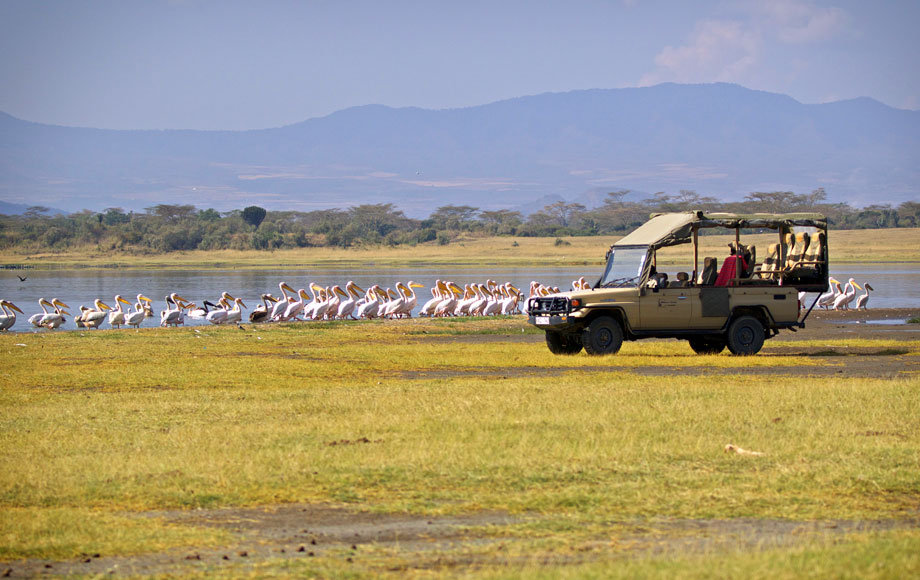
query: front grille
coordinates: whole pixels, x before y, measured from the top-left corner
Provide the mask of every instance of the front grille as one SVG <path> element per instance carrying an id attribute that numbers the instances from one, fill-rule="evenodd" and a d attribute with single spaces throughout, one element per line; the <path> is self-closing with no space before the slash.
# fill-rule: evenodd
<path id="1" fill-rule="evenodd" d="M 529 312 L 532 315 L 555 315 L 569 313 L 569 303 L 567 298 L 561 297 L 541 297 L 530 299 Z"/>

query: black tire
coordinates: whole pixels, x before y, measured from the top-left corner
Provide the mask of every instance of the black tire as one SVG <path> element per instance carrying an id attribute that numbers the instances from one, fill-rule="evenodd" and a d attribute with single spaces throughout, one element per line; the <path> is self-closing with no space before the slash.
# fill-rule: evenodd
<path id="1" fill-rule="evenodd" d="M 764 328 L 760 321 L 752 316 L 740 316 L 731 323 L 726 334 L 726 341 L 728 348 L 732 354 L 745 356 L 757 354 L 762 348 L 765 338 L 765 333 Z"/>
<path id="2" fill-rule="evenodd" d="M 549 349 L 553 354 L 562 355 L 573 355 L 578 353 L 582 350 L 582 346 L 575 336 L 566 335 L 562 333 L 553 331 L 545 331 L 546 342 Z"/>
<path id="3" fill-rule="evenodd" d="M 700 336 L 694 336 L 689 339 L 690 346 L 696 354 L 705 355 L 712 355 L 721 353 L 725 349 L 726 345 L 724 339 L 716 337 Z"/>
<path id="4" fill-rule="evenodd" d="M 623 331 L 619 322 L 614 318 L 607 316 L 602 316 L 593 320 L 582 332 L 582 337 L 581 341 L 585 351 L 590 355 L 609 355 L 617 353 L 621 348 L 623 340 Z"/>

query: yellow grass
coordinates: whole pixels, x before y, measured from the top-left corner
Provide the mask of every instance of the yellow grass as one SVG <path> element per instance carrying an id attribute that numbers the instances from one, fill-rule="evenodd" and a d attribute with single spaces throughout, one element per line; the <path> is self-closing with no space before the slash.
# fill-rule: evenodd
<path id="1" fill-rule="evenodd" d="M 135 255 L 116 252 L 87 251 L 30 255 L 9 251 L 3 261 L 9 264 L 27 264 L 39 267 L 105 267 L 173 268 L 202 267 L 266 268 L 302 266 L 395 265 L 407 266 L 448 265 L 466 266 L 567 265 L 602 265 L 606 249 L 620 237 L 562 237 L 564 244 L 556 245 L 556 238 L 465 237 L 444 246 L 433 242 L 414 246 L 384 247 L 380 246 L 348 249 L 334 248 L 312 248 L 270 251 L 217 251 Z M 920 228 L 898 229 L 831 231 L 829 235 L 831 263 L 920 262 Z M 734 240 L 734 235 L 701 236 L 701 256 L 727 256 L 728 243 Z M 685 263 L 693 256 L 689 245 L 662 251 L 661 261 L 668 264 Z M 754 243 L 758 249 L 758 256 L 762 259 L 769 244 L 776 242 L 776 235 L 743 236 L 744 243 Z"/>
<path id="2" fill-rule="evenodd" d="M 835 364 L 819 357 L 773 355 L 769 344 L 760 357 L 694 356 L 683 341 L 628 343 L 616 357 L 551 357 L 543 344 L 517 338 L 535 332 L 518 318 L 471 321 L 425 320 L 277 325 L 251 328 L 147 329 L 1 336 L 0 445 L 0 556 L 70 557 L 91 552 L 130 553 L 166 546 L 214 544 L 220 535 L 132 517 L 150 510 L 308 502 L 344 503 L 361 509 L 439 514 L 490 509 L 543 516 L 512 531 L 525 543 L 558 536 L 575 545 L 609 528 L 607 522 L 635 518 L 781 518 L 785 519 L 896 518 L 917 512 L 920 483 L 920 377 L 906 380 L 787 379 L 733 373 L 755 366 L 814 368 Z M 632 372 L 639 367 L 706 369 L 704 374 L 645 376 Z M 722 452 L 728 442 L 767 453 L 762 457 L 742 457 Z M 920 343 L 900 342 L 909 357 L 920 353 Z M 916 536 L 892 539 L 916 546 Z"/>

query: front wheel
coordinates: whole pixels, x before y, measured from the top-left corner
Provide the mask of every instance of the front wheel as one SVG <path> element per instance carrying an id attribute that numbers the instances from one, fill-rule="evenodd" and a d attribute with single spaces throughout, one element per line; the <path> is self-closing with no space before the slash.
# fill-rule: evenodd
<path id="1" fill-rule="evenodd" d="M 715 337 L 693 336 L 688 341 L 692 350 L 697 354 L 704 355 L 712 355 L 721 353 L 725 349 L 726 345 L 724 340 L 720 338 Z"/>
<path id="2" fill-rule="evenodd" d="M 586 352 L 590 355 L 602 355 L 615 354 L 620 350 L 623 340 L 623 331 L 619 322 L 614 318 L 607 316 L 602 316 L 592 320 L 582 332 L 582 344 Z"/>
<path id="3" fill-rule="evenodd" d="M 751 316 L 741 316 L 733 321 L 729 327 L 726 337 L 726 341 L 728 348 L 732 354 L 739 355 L 753 355 L 760 351 L 763 345 L 765 338 L 765 333 L 764 328 L 760 321 Z"/>
<path id="4" fill-rule="evenodd" d="M 562 355 L 571 355 L 579 353 L 582 349 L 582 345 L 578 341 L 576 337 L 553 331 L 545 331 L 546 342 L 549 349 L 553 354 Z"/>

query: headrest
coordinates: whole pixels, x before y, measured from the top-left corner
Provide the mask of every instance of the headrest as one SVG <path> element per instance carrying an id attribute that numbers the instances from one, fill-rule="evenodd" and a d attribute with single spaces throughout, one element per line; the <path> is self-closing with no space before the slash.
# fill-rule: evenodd
<path id="1" fill-rule="evenodd" d="M 685 281 L 689 280 L 689 274 L 686 272 L 678 272 L 676 276 L 677 280 L 680 281 Z"/>

